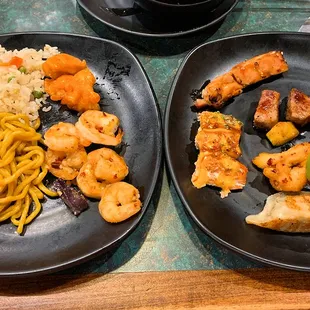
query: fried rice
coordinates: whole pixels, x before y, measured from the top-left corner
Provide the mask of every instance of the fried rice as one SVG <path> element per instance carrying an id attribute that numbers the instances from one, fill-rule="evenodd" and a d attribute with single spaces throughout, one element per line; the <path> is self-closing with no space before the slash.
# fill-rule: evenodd
<path id="1" fill-rule="evenodd" d="M 10 112 L 16 114 L 26 114 L 33 123 L 39 116 L 38 111 L 45 103 L 47 96 L 44 92 L 44 74 L 42 70 L 42 63 L 48 58 L 59 53 L 58 48 L 45 45 L 43 49 L 37 50 L 30 48 L 25 48 L 21 50 L 7 50 L 0 45 L 0 112 Z M 1 63 L 9 62 L 14 56 L 23 58 L 22 69 L 15 66 L 1 66 Z M 43 110 L 47 111 L 48 107 L 43 107 Z"/>

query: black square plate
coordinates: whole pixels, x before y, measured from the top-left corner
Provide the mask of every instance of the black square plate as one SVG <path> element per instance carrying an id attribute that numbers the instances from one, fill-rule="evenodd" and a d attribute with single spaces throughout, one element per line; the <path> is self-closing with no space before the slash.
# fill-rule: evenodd
<path id="1" fill-rule="evenodd" d="M 285 33 L 262 33 L 237 36 L 203 44 L 188 54 L 178 72 L 172 87 L 165 116 L 165 147 L 168 164 L 175 186 L 187 210 L 202 230 L 227 247 L 258 261 L 273 265 L 297 270 L 310 271 L 310 234 L 290 234 L 277 232 L 245 224 L 245 217 L 250 214 L 256 214 L 261 211 L 268 196 L 275 193 L 260 170 L 252 165 L 251 160 L 261 152 L 280 152 L 282 148 L 272 148 L 264 134 L 260 135 L 252 126 L 254 114 L 262 89 L 271 89 L 280 92 L 282 110 L 284 110 L 288 95 L 293 86 L 310 95 L 310 63 L 309 59 L 310 45 L 310 35 L 302 33 Z M 279 50 L 283 52 L 289 66 L 289 71 L 279 76 L 267 80 L 252 86 L 222 109 L 221 113 L 233 115 L 244 123 L 243 133 L 241 139 L 241 147 L 243 154 L 240 159 L 249 169 L 247 184 L 243 190 L 231 193 L 227 198 L 221 200 L 218 189 L 209 187 L 198 190 L 191 184 L 191 178 L 198 153 L 195 148 L 194 139 L 198 128 L 197 113 L 191 111 L 192 102 L 190 95 L 193 89 L 199 89 L 207 79 L 211 79 L 231 69 L 233 65 L 252 57 L 273 50 Z M 293 142 L 297 143 L 309 141 L 310 133 L 305 129 L 304 133 Z"/>
<path id="2" fill-rule="evenodd" d="M 117 224 L 109 224 L 102 219 L 98 210 L 98 201 L 89 201 L 89 208 L 77 218 L 73 216 L 60 199 L 47 199 L 43 204 L 43 212 L 28 226 L 24 236 L 18 236 L 11 223 L 0 224 L 0 275 L 5 276 L 44 273 L 58 270 L 83 261 L 101 252 L 109 249 L 126 236 L 137 226 L 148 206 L 157 180 L 161 162 L 162 152 L 162 135 L 160 114 L 152 88 L 146 75 L 138 60 L 128 49 L 117 43 L 102 39 L 68 34 L 46 33 L 26 33 L 0 35 L 0 44 L 7 49 L 21 49 L 25 47 L 40 49 L 46 44 L 58 47 L 61 52 L 67 53 L 85 60 L 97 79 L 95 89 L 101 96 L 100 104 L 103 110 L 119 117 L 124 133 L 124 137 L 121 147 L 117 149 L 124 157 L 129 168 L 129 174 L 128 181 L 140 190 L 141 198 L 143 204 L 142 211 L 135 216 L 124 222 Z M 74 123 L 77 119 L 77 114 L 73 111 L 63 108 L 60 104 L 49 101 L 52 111 L 40 113 L 43 132 L 52 125 L 61 121 Z"/>

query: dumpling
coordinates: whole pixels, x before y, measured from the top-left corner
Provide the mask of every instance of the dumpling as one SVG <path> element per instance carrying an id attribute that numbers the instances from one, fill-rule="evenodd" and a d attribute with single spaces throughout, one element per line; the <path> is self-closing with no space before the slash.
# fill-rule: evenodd
<path id="1" fill-rule="evenodd" d="M 310 232 L 310 192 L 301 192 L 297 194 L 289 193 L 277 193 L 268 197 L 264 208 L 262 212 L 256 215 L 248 215 L 245 220 L 247 224 L 251 224 L 270 229 L 279 231 L 295 233 L 303 233 Z"/>

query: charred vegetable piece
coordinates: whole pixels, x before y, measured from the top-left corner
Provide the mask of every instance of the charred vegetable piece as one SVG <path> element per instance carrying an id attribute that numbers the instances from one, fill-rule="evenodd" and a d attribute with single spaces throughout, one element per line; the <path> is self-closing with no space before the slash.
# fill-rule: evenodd
<path id="1" fill-rule="evenodd" d="M 296 128 L 293 123 L 289 122 L 279 122 L 274 126 L 273 126 L 271 130 L 266 134 L 267 138 L 269 139 L 273 146 L 279 146 L 284 144 L 290 141 L 299 135 L 299 131 Z"/>
<path id="2" fill-rule="evenodd" d="M 57 179 L 53 184 L 53 187 L 57 192 L 66 205 L 72 213 L 76 216 L 80 215 L 80 214 L 88 208 L 88 205 L 86 200 L 84 196 L 76 189 L 71 186 L 68 186 L 65 181 L 61 179 Z"/>

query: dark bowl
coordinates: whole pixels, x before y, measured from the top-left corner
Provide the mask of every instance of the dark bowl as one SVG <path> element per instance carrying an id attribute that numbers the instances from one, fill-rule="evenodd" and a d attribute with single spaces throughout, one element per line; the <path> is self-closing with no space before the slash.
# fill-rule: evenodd
<path id="1" fill-rule="evenodd" d="M 174 17 L 182 16 L 183 18 L 185 16 L 192 17 L 188 14 L 198 14 L 200 15 L 205 14 L 211 11 L 219 5 L 223 0 L 198 0 L 194 1 L 186 0 L 136 0 L 135 2 L 141 7 L 146 10 L 154 14 L 159 15 L 170 15 Z"/>

